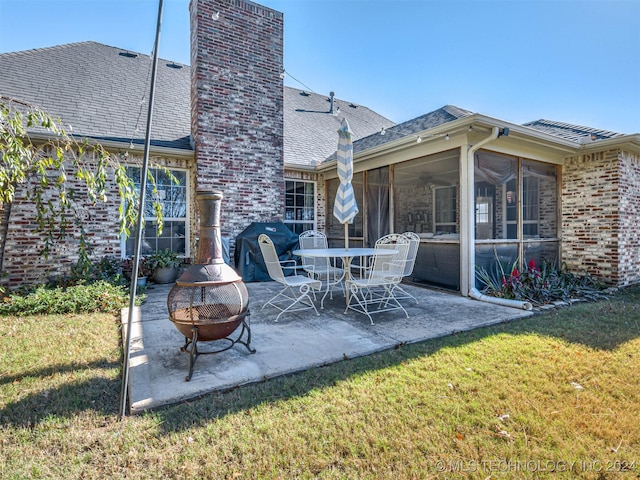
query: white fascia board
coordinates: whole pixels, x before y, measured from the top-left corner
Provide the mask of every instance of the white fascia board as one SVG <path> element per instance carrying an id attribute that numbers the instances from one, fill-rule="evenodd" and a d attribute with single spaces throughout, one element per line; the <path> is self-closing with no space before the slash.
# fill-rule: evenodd
<path id="1" fill-rule="evenodd" d="M 470 120 L 474 115 L 464 118 L 455 120 L 439 126 L 429 129 L 412 133 L 400 138 L 354 154 L 354 165 L 369 160 L 383 156 L 387 157 L 391 155 L 395 156 L 400 155 L 401 151 L 418 148 L 425 149 L 426 145 L 432 146 L 434 142 L 441 142 L 445 148 L 430 148 L 431 152 L 421 152 L 421 155 L 432 153 L 436 153 L 436 151 L 449 150 L 460 145 L 456 142 L 445 142 L 443 136 L 447 134 L 453 135 L 462 130 L 467 130 L 469 125 L 473 124 Z M 316 169 L 320 172 L 325 172 L 336 168 L 336 159 L 323 163 Z M 416 140 L 419 135 L 424 138 L 419 148 Z M 416 157 L 412 153 L 411 158 Z"/>
<path id="2" fill-rule="evenodd" d="M 575 142 L 565 139 L 521 125 L 508 122 L 484 115 L 478 114 L 477 119 L 478 123 L 491 127 L 509 128 L 509 136 L 515 137 L 539 145 L 569 154 L 574 153 L 580 145 Z"/>
<path id="3" fill-rule="evenodd" d="M 395 154 L 401 150 L 415 147 L 417 137 L 421 136 L 423 140 L 422 144 L 426 145 L 438 140 L 442 140 L 441 136 L 448 134 L 451 136 L 468 131 L 469 127 L 473 128 L 475 133 L 489 133 L 493 127 L 509 129 L 509 137 L 499 137 L 505 140 L 500 149 L 509 152 L 508 143 L 512 143 L 512 147 L 537 159 L 547 159 L 548 155 L 555 163 L 559 163 L 562 157 L 575 155 L 581 146 L 574 142 L 564 139 L 527 127 L 477 113 L 426 130 L 415 132 L 390 142 L 385 143 L 367 150 L 359 152 L 354 155 L 354 164 L 367 161 L 377 157 Z M 336 162 L 333 160 L 319 165 L 316 171 L 327 171 L 335 168 Z M 458 142 L 441 145 L 447 149 L 455 147 Z M 496 144 L 496 140 L 486 147 L 492 149 Z M 540 154 L 535 154 L 537 148 L 541 149 Z M 486 132 L 478 132 L 478 129 L 486 130 Z"/>
<path id="4" fill-rule="evenodd" d="M 151 145 L 149 151 L 149 155 L 185 158 L 190 158 L 195 159 L 195 151 L 158 146 Z M 122 144 L 122 142 L 100 142 L 107 150 L 111 151 L 113 148 L 117 148 L 122 151 L 130 151 L 129 144 Z M 140 145 L 136 144 L 134 150 L 137 152 L 144 152 L 144 145 Z M 113 143 L 113 146 L 109 145 Z"/>
<path id="5" fill-rule="evenodd" d="M 302 171 L 315 173 L 319 170 L 317 166 L 305 164 L 288 163 L 284 163 L 284 166 L 285 170 Z"/>

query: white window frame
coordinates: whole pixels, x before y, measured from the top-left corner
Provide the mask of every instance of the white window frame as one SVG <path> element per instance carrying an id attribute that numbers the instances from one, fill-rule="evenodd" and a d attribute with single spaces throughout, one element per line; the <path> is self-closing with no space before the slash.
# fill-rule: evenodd
<path id="1" fill-rule="evenodd" d="M 191 207 L 189 199 L 191 198 L 191 190 L 189 170 L 184 168 L 174 167 L 167 167 L 163 167 L 171 172 L 178 171 L 185 173 L 185 185 L 186 189 L 185 193 L 186 197 L 186 209 L 184 219 L 181 217 L 163 217 L 163 222 L 176 221 L 185 221 L 185 249 L 184 258 L 190 258 L 190 217 Z M 127 239 L 123 233 L 120 237 L 121 258 L 124 259 L 128 257 L 126 250 L 126 243 Z M 151 217 L 145 217 L 145 222 L 150 222 L 155 223 L 155 216 Z M 138 165 L 125 165 L 125 168 L 142 168 Z M 151 195 L 151 192 L 147 189 L 146 195 Z M 131 234 L 132 238 L 135 234 L 132 228 Z"/>
<path id="2" fill-rule="evenodd" d="M 487 225 L 492 224 L 493 218 L 492 220 L 491 202 L 489 197 L 476 197 L 476 205 L 475 220 L 476 224 Z"/>
<path id="3" fill-rule="evenodd" d="M 317 229 L 317 181 L 285 178 L 285 210 L 283 216 L 284 220 L 282 221 L 287 225 L 297 225 L 301 224 L 310 226 L 306 230 Z M 312 196 L 313 208 L 313 220 L 297 219 L 295 217 L 296 206 L 290 207 L 287 206 L 286 198 L 287 194 L 287 182 L 301 183 L 313 185 L 313 192 Z M 292 208 L 294 210 L 288 210 Z M 291 230 L 295 232 L 295 229 Z"/>

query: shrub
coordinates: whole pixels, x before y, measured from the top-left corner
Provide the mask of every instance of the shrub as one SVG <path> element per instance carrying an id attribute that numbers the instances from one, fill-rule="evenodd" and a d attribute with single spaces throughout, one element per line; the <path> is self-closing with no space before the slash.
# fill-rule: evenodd
<path id="1" fill-rule="evenodd" d="M 129 292 L 126 286 L 114 285 L 106 281 L 102 280 L 92 284 L 71 286 L 66 288 L 41 286 L 29 293 L 23 295 L 17 294 L 12 294 L 0 301 L 0 315 L 30 315 L 105 312 L 116 313 L 122 308 L 129 305 Z M 136 297 L 136 304 L 141 303 L 142 297 Z"/>
<path id="2" fill-rule="evenodd" d="M 182 264 L 182 260 L 177 253 L 172 251 L 168 249 L 164 249 L 166 250 L 154 252 L 147 257 L 148 267 L 152 270 L 159 268 L 178 268 Z"/>
<path id="3" fill-rule="evenodd" d="M 580 276 L 569 272 L 564 264 L 562 269 L 558 270 L 551 264 L 544 262 L 539 268 L 532 258 L 523 271 L 519 271 L 517 259 L 506 274 L 500 261 L 495 263 L 495 271 L 490 272 L 483 268 L 477 270 L 477 277 L 485 286 L 482 292 L 488 295 L 508 299 L 523 301 L 528 301 L 536 305 L 540 305 L 557 300 L 567 300 L 578 297 L 591 299 L 602 298 L 602 286 L 588 275 Z"/>
<path id="4" fill-rule="evenodd" d="M 68 287 L 78 285 L 86 285 L 103 280 L 115 285 L 126 285 L 127 283 L 123 276 L 123 271 L 120 259 L 113 256 L 106 256 L 95 262 L 81 259 L 76 263 L 72 265 L 67 275 L 53 277 L 48 280 L 47 285 L 49 288 L 60 287 Z"/>

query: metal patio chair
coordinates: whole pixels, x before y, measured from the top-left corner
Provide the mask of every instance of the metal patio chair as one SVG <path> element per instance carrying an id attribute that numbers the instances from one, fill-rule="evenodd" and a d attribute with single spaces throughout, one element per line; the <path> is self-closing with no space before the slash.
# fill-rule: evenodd
<path id="1" fill-rule="evenodd" d="M 345 270 L 332 263 L 330 258 L 310 257 L 301 257 L 304 270 L 313 278 L 319 280 L 325 284 L 331 299 L 333 298 L 332 294 L 335 286 L 339 284 L 344 294 L 343 278 L 344 280 Z M 299 245 L 300 249 L 328 249 L 327 237 L 324 233 L 314 230 L 307 230 L 299 235 Z"/>
<path id="2" fill-rule="evenodd" d="M 290 276 L 285 276 L 283 270 L 287 268 L 296 268 L 296 263 L 293 259 L 281 262 L 278 256 L 272 241 L 267 235 L 261 234 L 258 238 L 258 243 L 270 277 L 275 281 L 284 286 L 282 290 L 262 306 L 262 310 L 268 305 L 272 306 L 280 311 L 275 320 L 277 322 L 282 314 L 289 312 L 293 312 L 312 309 L 319 315 L 313 300 L 309 294 L 310 291 L 321 289 L 322 285 L 320 281 L 304 275 L 295 274 Z"/>
<path id="3" fill-rule="evenodd" d="M 409 239 L 403 235 L 397 234 L 389 234 L 376 241 L 375 250 L 391 249 L 398 252 L 390 256 L 374 254 L 368 267 L 362 269 L 361 278 L 353 278 L 349 280 L 350 290 L 349 302 L 345 311 L 352 310 L 367 315 L 372 325 L 374 325 L 371 315 L 396 310 L 402 310 L 408 319 L 408 313 L 395 297 L 394 290 L 402 280 L 409 249 Z"/>
<path id="4" fill-rule="evenodd" d="M 403 276 L 405 278 L 411 276 L 414 268 L 420 243 L 420 239 L 419 235 L 413 232 L 405 232 L 401 234 L 408 238 L 409 242 L 409 248 L 406 262 L 404 267 Z M 402 288 L 401 284 L 398 284 L 395 288 L 395 298 L 398 300 L 411 298 L 418 304 L 417 298 Z"/>

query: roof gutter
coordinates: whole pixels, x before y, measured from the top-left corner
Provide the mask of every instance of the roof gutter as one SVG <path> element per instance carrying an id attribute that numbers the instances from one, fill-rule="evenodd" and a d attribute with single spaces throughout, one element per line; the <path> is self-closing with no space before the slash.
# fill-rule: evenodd
<path id="1" fill-rule="evenodd" d="M 391 141 L 354 153 L 354 163 L 358 163 L 372 157 L 382 154 L 389 154 L 416 143 L 416 137 L 422 137 L 424 141 L 447 134 L 453 134 L 457 131 L 462 131 L 473 125 L 490 129 L 496 127 L 509 129 L 511 136 L 555 149 L 564 156 L 575 155 L 581 146 L 569 140 L 564 139 L 520 125 L 511 123 L 481 114 L 477 113 L 424 130 L 410 133 Z M 336 160 L 321 162 L 316 168 L 316 172 L 324 172 L 335 168 Z"/>
<path id="2" fill-rule="evenodd" d="M 485 295 L 478 291 L 475 285 L 475 243 L 472 235 L 475 225 L 475 219 L 473 214 L 475 205 L 473 193 L 473 185 L 475 184 L 474 173 L 475 165 L 474 158 L 475 152 L 488 143 L 498 138 L 500 134 L 500 128 L 494 125 L 490 135 L 474 145 L 470 146 L 467 151 L 467 159 L 466 163 L 467 173 L 467 185 L 468 199 L 467 210 L 468 214 L 467 219 L 467 223 L 468 241 L 464 242 L 463 248 L 467 249 L 466 256 L 468 259 L 469 270 L 468 275 L 468 296 L 477 300 L 500 305 L 527 310 L 532 310 L 532 304 L 528 302 L 492 297 Z"/>
<path id="3" fill-rule="evenodd" d="M 631 135 L 626 135 L 614 137 L 607 139 L 598 140 L 580 145 L 578 148 L 578 154 L 583 153 L 587 153 L 593 151 L 600 151 L 607 148 L 618 148 L 631 151 L 636 153 L 640 153 L 640 134 L 629 134 Z"/>
<path id="4" fill-rule="evenodd" d="M 311 165 L 301 164 L 289 163 L 285 163 L 284 166 L 285 170 L 305 171 L 306 172 L 314 173 L 318 172 L 318 170 L 315 162 L 314 161 Z"/>
<path id="5" fill-rule="evenodd" d="M 373 157 L 382 153 L 386 155 L 415 144 L 418 136 L 422 137 L 424 142 L 436 137 L 443 136 L 447 133 L 451 133 L 456 130 L 460 130 L 462 127 L 467 128 L 470 123 L 468 120 L 469 116 L 464 118 L 455 120 L 441 125 L 417 132 L 407 133 L 397 139 L 389 141 L 361 151 L 354 152 L 354 163 L 365 162 L 368 158 Z M 318 164 L 316 171 L 320 173 L 328 171 L 336 168 L 337 162 L 336 158 L 331 160 L 325 161 Z M 371 135 L 378 135 L 381 133 L 375 133 Z"/>
<path id="6" fill-rule="evenodd" d="M 157 155 L 179 157 L 193 158 L 195 153 L 193 150 L 189 150 L 176 148 L 150 145 L 150 151 Z M 118 150 L 127 151 L 132 150 L 130 143 L 113 140 L 101 140 L 97 138 L 89 137 L 83 137 L 90 141 L 103 146 L 107 150 L 114 154 L 113 150 Z M 51 134 L 35 132 L 28 133 L 32 140 L 46 142 L 53 138 Z M 136 148 L 142 149 L 143 145 L 136 144 Z"/>

